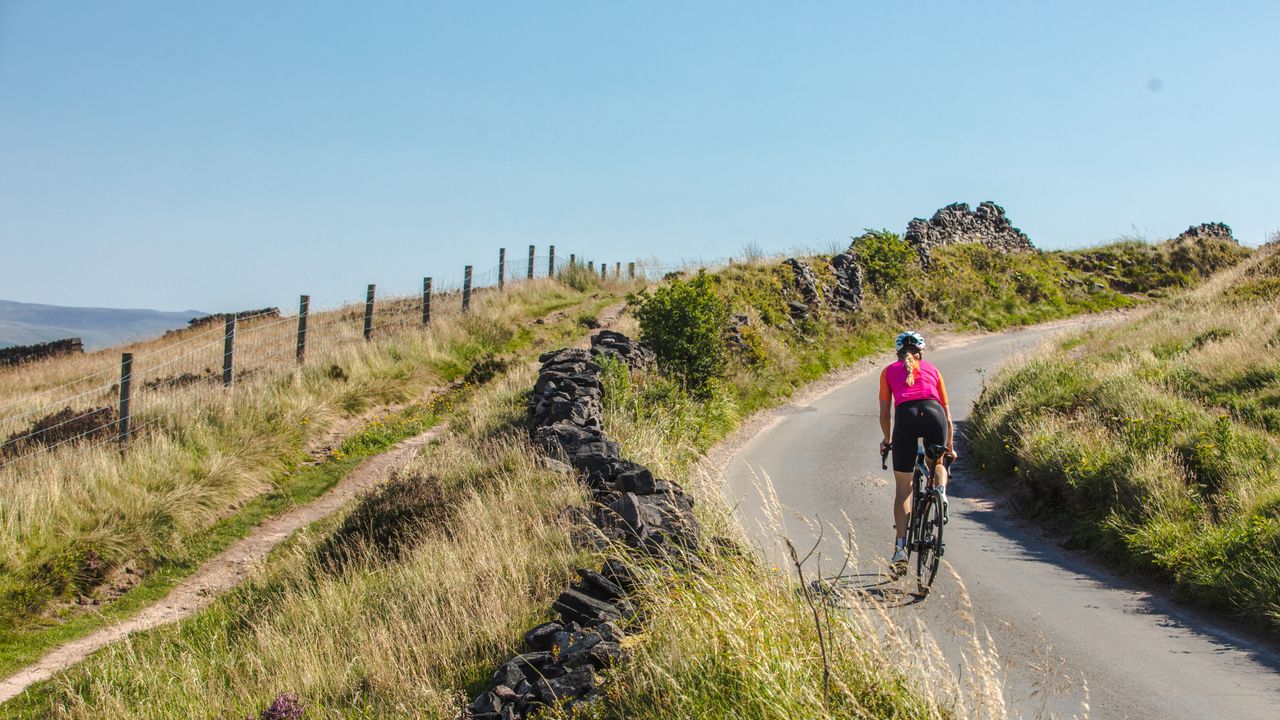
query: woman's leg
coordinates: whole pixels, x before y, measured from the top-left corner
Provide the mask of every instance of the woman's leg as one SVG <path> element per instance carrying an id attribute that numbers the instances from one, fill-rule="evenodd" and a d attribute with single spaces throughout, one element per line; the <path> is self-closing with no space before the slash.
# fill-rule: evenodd
<path id="1" fill-rule="evenodd" d="M 897 538 L 904 538 L 907 534 L 907 521 L 911 506 L 912 498 L 911 499 L 913 472 L 895 472 L 896 490 L 893 511 Z"/>
<path id="2" fill-rule="evenodd" d="M 935 484 L 945 492 L 949 476 L 949 471 L 945 465 L 941 457 L 937 463 L 934 469 Z"/>

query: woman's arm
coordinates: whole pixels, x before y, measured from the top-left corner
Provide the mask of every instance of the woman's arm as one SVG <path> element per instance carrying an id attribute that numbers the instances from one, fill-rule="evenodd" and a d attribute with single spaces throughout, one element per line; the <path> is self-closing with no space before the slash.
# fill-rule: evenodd
<path id="1" fill-rule="evenodd" d="M 880 399 L 880 417 L 879 415 L 880 424 L 883 434 L 883 438 L 882 445 L 888 445 L 891 441 L 891 400 Z"/>
<path id="2" fill-rule="evenodd" d="M 883 435 L 882 447 L 891 444 L 891 416 L 892 396 L 887 379 L 887 368 L 882 371 L 880 379 L 879 398 L 880 411 L 879 416 L 880 423 Z"/>
<path id="3" fill-rule="evenodd" d="M 939 394 L 946 418 L 946 446 L 949 454 L 953 460 L 957 457 L 954 444 L 954 426 L 944 381 L 939 373 Z"/>

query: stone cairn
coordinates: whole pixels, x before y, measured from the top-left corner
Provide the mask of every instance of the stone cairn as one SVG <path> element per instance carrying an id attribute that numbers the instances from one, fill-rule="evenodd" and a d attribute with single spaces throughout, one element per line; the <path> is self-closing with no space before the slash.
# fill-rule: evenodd
<path id="1" fill-rule="evenodd" d="M 622 458 L 618 444 L 604 437 L 600 357 L 617 358 L 633 369 L 652 365 L 653 352 L 620 333 L 603 331 L 592 338 L 592 350 L 564 349 L 541 355 L 542 366 L 529 403 L 529 428 L 535 444 L 547 454 L 550 463 L 566 462 L 591 491 L 593 502 L 592 520 L 602 538 L 628 547 L 635 559 L 669 567 L 696 563 L 693 553 L 700 547 L 700 530 L 692 512 L 693 501 L 677 483 L 655 478 L 648 468 Z M 621 640 L 639 624 L 638 610 L 629 599 L 640 579 L 628 561 L 610 559 L 599 570 L 577 569 L 578 579 L 555 600 L 552 607 L 559 617 L 530 629 L 524 636 L 526 651 L 499 666 L 485 689 L 465 710 L 465 717 L 483 720 L 527 718 L 542 706 L 582 707 L 597 704 L 600 681 L 595 672 L 624 660 Z"/>
<path id="2" fill-rule="evenodd" d="M 925 268 L 929 269 L 932 249 L 941 246 L 964 243 L 978 243 L 1002 252 L 1034 251 L 1035 249 L 1027 235 L 1010 223 L 1003 208 L 993 202 L 984 201 L 972 212 L 966 203 L 953 203 L 936 211 L 929 221 L 917 217 L 908 224 L 904 239 L 915 247 Z"/>

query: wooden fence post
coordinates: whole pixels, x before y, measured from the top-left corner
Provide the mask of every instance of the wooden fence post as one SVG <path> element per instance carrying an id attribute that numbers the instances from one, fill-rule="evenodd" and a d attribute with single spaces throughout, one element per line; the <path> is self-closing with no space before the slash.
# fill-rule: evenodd
<path id="1" fill-rule="evenodd" d="M 237 323 L 235 313 L 228 315 L 225 321 L 224 347 L 223 370 L 223 386 L 229 389 L 232 385 L 233 380 L 234 358 L 234 350 L 236 327 Z"/>
<path id="2" fill-rule="evenodd" d="M 464 267 L 464 279 L 462 299 L 462 312 L 466 313 L 469 309 L 471 296 L 472 276 L 472 266 L 468 265 Z"/>
<path id="3" fill-rule="evenodd" d="M 498 287 L 500 291 L 505 287 L 505 248 L 500 248 L 499 251 L 498 276 Z"/>
<path id="4" fill-rule="evenodd" d="M 615 262 L 615 270 L 614 275 L 615 279 L 621 279 L 621 262 Z"/>
<path id="5" fill-rule="evenodd" d="M 126 451 L 126 445 L 130 431 L 131 414 L 130 410 L 132 373 L 131 369 L 133 357 L 132 353 L 122 353 L 119 388 L 118 436 L 119 451 L 122 457 Z"/>
<path id="6" fill-rule="evenodd" d="M 606 262 L 601 262 L 600 267 L 600 274 L 602 280 L 607 279 L 608 273 L 608 267 Z"/>
<path id="7" fill-rule="evenodd" d="M 595 273 L 595 266 L 594 261 L 588 261 L 587 266 L 588 272 L 594 275 Z"/>
<path id="8" fill-rule="evenodd" d="M 367 289 L 364 317 L 363 336 L 366 341 L 371 340 L 373 328 L 373 314 L 375 298 L 375 284 L 368 284 Z"/>
<path id="9" fill-rule="evenodd" d="M 569 262 L 570 267 L 574 267 L 576 264 L 576 254 L 571 253 L 570 257 Z"/>
<path id="10" fill-rule="evenodd" d="M 556 274 L 555 261 L 555 246 L 550 244 L 549 248 L 548 271 L 548 277 L 554 278 Z"/>
<path id="11" fill-rule="evenodd" d="M 628 275 L 629 279 L 635 279 L 635 270 L 636 266 L 635 262 L 628 262 Z"/>
<path id="12" fill-rule="evenodd" d="M 422 303 L 422 323 L 424 326 L 430 323 L 431 300 L 432 286 L 432 277 L 425 277 L 423 280 Z"/>
<path id="13" fill-rule="evenodd" d="M 535 250 L 535 245 L 529 245 L 528 252 L 528 258 L 527 279 L 534 279 Z"/>
<path id="14" fill-rule="evenodd" d="M 303 365 L 305 354 L 307 327 L 309 311 L 309 295 L 300 295 L 299 310 L 297 327 L 296 350 L 296 361 L 298 365 Z"/>

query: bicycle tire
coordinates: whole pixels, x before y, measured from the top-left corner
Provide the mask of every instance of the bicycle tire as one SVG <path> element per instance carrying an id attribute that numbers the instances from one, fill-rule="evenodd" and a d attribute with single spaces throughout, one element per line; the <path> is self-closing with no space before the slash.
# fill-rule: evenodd
<path id="1" fill-rule="evenodd" d="M 928 593 L 934 580 L 944 550 L 943 539 L 943 508 L 939 497 L 931 491 L 923 500 L 917 539 L 917 549 L 916 564 L 918 593 L 923 595 Z"/>

